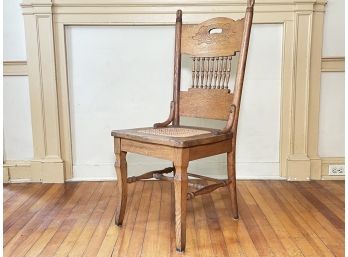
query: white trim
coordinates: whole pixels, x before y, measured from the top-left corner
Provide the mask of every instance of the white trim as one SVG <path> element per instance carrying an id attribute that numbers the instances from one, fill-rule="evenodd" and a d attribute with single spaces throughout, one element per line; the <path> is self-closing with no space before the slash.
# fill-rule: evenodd
<path id="1" fill-rule="evenodd" d="M 35 183 L 30 179 L 11 179 L 7 182 L 10 183 Z"/>
<path id="2" fill-rule="evenodd" d="M 278 176 L 252 176 L 254 177 L 248 176 L 242 176 L 238 177 L 237 175 L 237 180 L 286 180 L 286 178 Z M 90 181 L 116 181 L 118 180 L 114 177 L 109 177 L 93 178 L 89 177 L 89 178 L 76 177 L 76 178 L 67 179 L 66 182 L 71 182 Z M 218 179 L 225 179 L 228 177 L 221 175 L 211 175 L 207 174 L 209 175 L 204 175 L 206 176 Z M 148 179 L 151 180 L 155 180 L 153 179 Z"/>
<path id="3" fill-rule="evenodd" d="M 322 180 L 345 180 L 345 176 L 344 175 L 340 176 L 333 176 L 327 175 L 323 175 L 322 178 Z"/>

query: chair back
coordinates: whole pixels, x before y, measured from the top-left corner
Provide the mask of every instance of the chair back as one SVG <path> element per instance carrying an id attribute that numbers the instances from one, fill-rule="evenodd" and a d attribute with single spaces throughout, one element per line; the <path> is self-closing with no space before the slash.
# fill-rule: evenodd
<path id="1" fill-rule="evenodd" d="M 249 42 L 253 12 L 254 0 L 248 0 L 246 13 L 244 18 L 238 20 L 222 17 L 210 19 L 199 24 L 182 24 L 182 11 L 177 11 L 176 28 L 175 59 L 174 68 L 174 118 L 173 125 L 179 125 L 180 121 L 180 116 L 184 116 L 223 120 L 228 120 L 232 104 L 235 108 L 235 119 L 234 123 L 237 123 L 245 70 L 246 60 Z M 192 81 L 191 86 L 188 91 L 180 91 L 181 62 L 181 54 L 189 55 L 192 59 Z M 233 65 L 232 64 L 233 58 L 236 58 L 239 51 L 239 57 L 234 90 L 231 92 L 229 85 Z M 232 127 L 236 128 L 236 124 Z"/>

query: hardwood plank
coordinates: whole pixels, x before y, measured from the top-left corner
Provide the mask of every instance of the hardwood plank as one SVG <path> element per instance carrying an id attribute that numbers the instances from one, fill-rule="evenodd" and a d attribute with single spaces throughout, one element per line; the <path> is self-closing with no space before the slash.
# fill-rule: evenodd
<path id="1" fill-rule="evenodd" d="M 61 224 L 71 211 L 77 204 L 84 192 L 88 188 L 87 184 L 79 183 L 68 183 L 73 185 L 77 189 L 75 189 L 72 196 L 67 193 L 64 198 L 64 206 L 58 210 L 58 214 L 52 217 L 47 223 L 42 225 L 38 230 L 41 234 L 34 244 L 32 245 L 30 249 L 26 254 L 26 256 L 38 256 L 45 247 L 50 240 L 58 229 Z"/>
<path id="2" fill-rule="evenodd" d="M 113 182 L 107 182 L 112 185 L 111 196 L 107 200 L 107 205 L 101 216 L 99 221 L 96 225 L 96 229 L 94 230 L 88 243 L 85 242 L 86 246 L 83 255 L 84 256 L 92 257 L 97 256 L 99 250 L 105 237 L 109 227 L 113 227 L 114 223 L 113 216 L 114 216 L 117 203 L 117 188 L 116 190 L 117 183 Z M 129 201 L 131 201 L 132 194 L 134 186 L 129 185 Z M 93 242 L 90 241 L 93 240 Z"/>
<path id="3" fill-rule="evenodd" d="M 281 214 L 276 211 L 280 209 L 278 205 L 273 198 L 269 197 L 264 187 L 260 187 L 263 182 L 259 181 L 255 181 L 252 186 L 247 181 L 247 186 L 249 190 L 252 194 L 254 198 L 257 203 L 261 208 L 266 216 L 278 237 L 286 248 L 290 256 L 295 255 L 304 255 L 315 256 L 316 254 L 315 250 L 311 246 L 299 232 L 291 225 L 291 221 L 286 219 Z M 291 248 L 288 246 L 292 246 Z"/>
<path id="4" fill-rule="evenodd" d="M 133 229 L 132 234 L 129 241 L 129 245 L 126 256 L 132 257 L 135 256 L 140 256 L 142 251 L 145 234 L 146 229 L 146 225 L 148 221 L 149 210 L 153 188 L 153 181 L 146 181 L 144 187 L 144 192 L 143 192 L 139 208 Z M 123 256 L 121 253 L 117 256 Z M 155 197 L 157 195 L 152 195 Z"/>
<path id="5" fill-rule="evenodd" d="M 259 192 L 255 192 L 255 185 L 258 181 L 253 181 L 253 185 L 251 188 L 249 182 L 244 182 L 239 184 L 239 189 L 241 193 L 243 198 L 245 199 L 249 209 L 253 216 L 255 221 L 258 225 L 262 231 L 265 237 L 268 244 L 275 256 L 303 256 L 299 248 L 290 240 L 288 235 L 269 207 L 268 207 L 263 198 L 261 198 Z"/>
<path id="6" fill-rule="evenodd" d="M 16 221 L 18 217 L 21 217 L 23 213 L 26 213 L 27 209 L 31 207 L 32 203 L 36 201 L 39 196 L 45 192 L 49 186 L 45 184 L 45 188 L 44 188 L 38 184 L 36 184 L 31 187 L 30 187 L 25 191 L 16 196 L 16 200 L 14 201 L 8 201 L 4 204 L 3 209 L 4 207 L 4 215 L 3 219 L 5 223 L 4 227 L 4 231 L 6 231 Z"/>
<path id="7" fill-rule="evenodd" d="M 196 232 L 197 242 L 197 246 L 199 250 L 199 255 L 202 257 L 206 256 L 207 257 L 211 256 L 215 256 L 212 244 L 211 236 L 206 218 L 203 205 L 202 198 L 203 197 L 197 197 L 192 201 L 194 216 Z"/>
<path id="8" fill-rule="evenodd" d="M 319 183 L 324 181 L 312 181 L 312 185 L 314 185 L 314 188 L 319 191 L 319 194 L 317 195 L 324 195 L 328 198 L 329 198 L 332 203 L 336 204 L 336 206 L 340 208 L 344 208 L 345 204 L 344 193 L 344 191 L 339 192 L 332 187 L 331 188 L 331 184 Z M 343 195 L 343 199 L 342 197 Z"/>
<path id="9" fill-rule="evenodd" d="M 254 244 L 245 225 L 243 217 L 239 216 L 241 217 L 237 220 L 232 220 L 231 226 L 232 226 L 231 230 L 236 232 L 237 239 L 238 241 L 242 250 L 241 254 L 247 256 L 259 256 Z M 232 213 L 231 198 L 230 200 L 231 195 L 228 189 L 226 188 L 223 190 L 221 190 L 221 198 L 223 202 L 227 212 L 227 216 L 230 221 L 233 216 L 232 215 L 233 211 Z"/>
<path id="10" fill-rule="evenodd" d="M 208 195 L 200 196 L 187 202 L 187 244 L 185 253 L 175 252 L 174 195 L 172 182 L 141 181 L 129 185 L 128 202 L 123 227 L 118 227 L 113 223 L 118 194 L 115 182 L 86 182 L 44 185 L 7 185 L 4 194 L 8 204 L 4 205 L 9 208 L 12 213 L 3 224 L 9 228 L 4 234 L 4 240 L 8 243 L 3 247 L 5 256 L 107 256 L 169 256 L 173 257 L 234 256 L 344 256 L 344 194 L 342 190 L 344 183 L 332 181 L 298 182 L 272 181 L 238 181 L 238 200 L 240 212 L 240 219 L 236 221 L 232 219 L 232 210 L 228 188 L 222 188 Z M 22 205 L 16 203 L 17 198 Z M 342 195 L 336 197 L 336 192 Z M 331 220 L 333 214 L 336 218 Z"/>
<path id="11" fill-rule="evenodd" d="M 104 182 L 105 187 L 103 189 L 103 193 L 97 205 L 92 212 L 90 217 L 87 222 L 79 236 L 75 242 L 70 252 L 69 251 L 69 256 L 76 256 L 74 257 L 82 256 L 91 239 L 94 232 L 99 224 L 100 220 L 105 209 L 110 199 L 113 192 L 114 186 L 112 182 Z M 90 245 L 94 245 L 94 238 L 92 244 Z"/>
<path id="12" fill-rule="evenodd" d="M 63 194 L 60 198 L 59 200 L 48 214 L 42 216 L 41 223 L 37 229 L 31 233 L 29 237 L 21 244 L 29 246 L 29 250 L 36 249 L 32 246 L 34 245 L 39 242 L 41 242 L 39 240 L 45 233 L 45 232 L 49 231 L 49 225 L 53 222 L 57 222 L 56 219 L 60 217 L 58 216 L 62 209 L 64 209 L 67 204 L 72 199 L 75 194 L 77 189 L 79 188 L 79 184 L 75 183 L 70 183 L 66 185 L 64 185 Z M 26 256 L 28 253 L 27 251 Z"/>
<path id="13" fill-rule="evenodd" d="M 244 256 L 244 254 L 240 244 L 241 243 L 236 233 L 236 225 L 238 221 L 233 220 L 231 215 L 232 213 L 228 211 L 224 205 L 222 196 L 222 191 L 227 189 L 225 188 L 218 191 L 211 194 L 211 201 L 214 206 L 214 210 L 216 213 L 217 217 L 216 217 L 220 225 L 221 232 L 222 232 L 227 251 L 228 252 L 227 256 Z M 257 255 L 256 249 L 254 254 Z"/>
<path id="14" fill-rule="evenodd" d="M 212 244 L 215 256 L 229 256 L 226 245 L 223 233 L 222 233 L 218 218 L 216 212 L 211 196 L 212 192 L 211 194 L 202 195 L 203 208 L 204 208 L 206 218 L 211 237 Z"/>
<path id="15" fill-rule="evenodd" d="M 158 248 L 158 242 L 159 236 L 158 232 L 159 224 L 159 218 L 162 196 L 162 195 L 160 183 L 156 183 L 152 182 L 153 184 L 153 192 L 152 196 L 150 200 L 151 201 L 149 209 L 149 213 L 145 231 L 144 240 L 142 249 L 141 254 L 141 256 L 146 257 L 152 257 L 154 253 L 154 250 Z"/>
<path id="16" fill-rule="evenodd" d="M 141 201 L 145 182 L 141 181 L 136 183 L 136 186 L 134 194 L 134 198 L 131 205 L 129 205 L 129 210 L 132 210 L 130 214 L 126 223 L 122 225 L 119 236 L 113 249 L 111 254 L 106 256 L 120 256 L 124 256 L 128 249 L 129 245 L 130 237 L 131 237 L 137 215 Z M 99 252 L 98 255 L 99 257 Z"/>
<path id="17" fill-rule="evenodd" d="M 172 196 L 173 188 L 172 183 L 163 181 L 161 184 L 161 195 L 162 195 L 160 212 L 159 219 L 158 234 L 160 235 L 157 249 L 153 252 L 157 253 L 157 256 L 170 256 L 171 246 L 171 241 L 170 232 L 174 229 L 173 222 L 173 218 L 175 217 L 170 214 L 174 214 L 173 204 L 173 200 Z M 174 247 L 175 243 L 173 246 Z"/>
<path id="18" fill-rule="evenodd" d="M 344 222 L 343 222 L 335 215 L 324 205 L 317 199 L 312 195 L 305 190 L 300 190 L 296 192 L 296 196 L 298 196 L 302 201 L 301 203 L 305 205 L 311 212 L 318 221 L 331 233 L 335 234 L 339 238 L 342 234 L 342 229 L 344 229 Z M 291 183 L 287 185 L 293 188 L 293 190 L 298 190 L 298 187 L 296 183 Z"/>
<path id="19" fill-rule="evenodd" d="M 345 202 L 345 185 L 344 181 L 328 181 L 330 182 L 323 180 L 325 181 L 316 181 L 317 185 L 318 184 L 323 188 L 330 192 L 343 203 Z M 339 182 L 341 183 L 336 183 Z"/>
<path id="20" fill-rule="evenodd" d="M 327 229 L 325 225 L 320 221 L 323 221 L 323 216 L 320 216 L 320 213 L 312 211 L 313 207 L 310 203 L 306 202 L 306 199 L 291 186 L 291 183 L 287 182 L 274 182 L 273 185 L 277 190 L 278 194 L 282 194 L 288 201 L 297 211 L 302 217 L 305 221 L 332 252 L 337 256 L 344 256 L 344 244 L 342 240 L 344 236 L 339 234 L 335 229 L 336 228 Z"/>
<path id="21" fill-rule="evenodd" d="M 187 241 L 186 245 L 185 256 L 192 257 L 199 256 L 198 252 L 199 250 L 197 244 L 197 238 L 195 228 L 195 223 L 193 211 L 193 206 L 192 201 L 187 201 L 187 232 L 186 230 L 187 236 Z"/>
<path id="22" fill-rule="evenodd" d="M 339 180 L 333 180 L 333 183 L 338 185 L 342 187 L 342 189 L 346 189 L 344 188 L 345 186 L 345 181 Z"/>
<path id="23" fill-rule="evenodd" d="M 17 195 L 15 198 L 17 199 L 18 198 L 18 194 L 23 194 L 25 190 L 27 190 L 33 185 L 23 184 L 3 184 L 3 200 L 4 204 L 10 199 L 14 200 L 13 196 Z M 11 201 L 14 202 L 16 201 Z"/>
<path id="24" fill-rule="evenodd" d="M 56 184 L 57 189 L 53 192 L 51 197 L 46 200 L 47 204 L 39 211 L 32 217 L 16 235 L 11 240 L 6 246 L 4 250 L 5 255 L 12 252 L 14 256 L 24 256 L 31 247 L 42 234 L 45 229 L 54 217 L 63 206 L 68 198 L 71 197 L 75 187 L 74 185 L 70 185 L 66 186 L 67 190 L 65 192 L 65 185 L 61 184 Z M 46 195 L 50 194 L 49 190 Z"/>
<path id="25" fill-rule="evenodd" d="M 69 233 L 71 229 L 77 221 L 79 217 L 79 214 L 84 212 L 87 207 L 89 201 L 95 192 L 98 187 L 101 185 L 97 183 L 85 183 L 85 189 L 82 193 L 82 197 L 73 209 L 67 208 L 71 212 L 67 213 L 65 218 L 57 226 L 53 226 L 52 230 L 53 234 L 49 240 L 40 254 L 42 256 L 53 256 L 57 251 L 57 250 L 64 240 Z"/>
<path id="26" fill-rule="evenodd" d="M 88 220 L 89 220 L 96 206 L 101 199 L 104 194 L 108 190 L 103 190 L 107 187 L 106 186 L 105 182 L 100 182 L 96 190 L 88 202 L 85 209 L 82 211 L 78 213 L 78 218 L 72 227 L 71 227 L 69 232 L 54 254 L 54 256 L 59 257 L 61 257 L 68 256 L 69 252 L 74 245 L 74 244 L 84 229 Z"/>
<path id="27" fill-rule="evenodd" d="M 297 242 L 298 245 L 301 249 L 309 247 L 306 245 L 310 244 L 314 249 L 319 256 L 334 256 L 331 252 L 312 229 L 301 216 L 296 209 L 292 207 L 290 203 L 279 193 L 274 189 L 274 183 L 268 182 L 264 186 L 264 193 L 270 197 L 272 197 L 277 204 L 276 206 L 272 206 L 281 218 L 283 223 L 290 234 Z M 307 251 L 301 250 L 305 253 Z M 271 199 L 267 197 L 269 201 Z M 305 240 L 302 239 L 305 238 Z"/>
<path id="28" fill-rule="evenodd" d="M 245 225 L 259 255 L 260 256 L 275 256 L 266 239 L 267 235 L 264 235 L 262 228 L 260 228 L 252 214 L 250 208 L 248 207 L 254 203 L 252 202 L 248 202 L 249 198 L 244 198 L 243 192 L 239 189 L 241 189 L 241 183 L 239 183 L 238 186 L 238 201 L 240 216 L 243 220 Z"/>
<path id="29" fill-rule="evenodd" d="M 329 219 L 333 222 L 340 228 L 344 227 L 344 214 L 341 210 L 344 208 L 344 204 L 339 204 L 341 203 L 337 202 L 337 198 L 329 194 L 324 191 L 323 193 L 319 195 L 317 191 L 321 190 L 320 187 L 316 187 L 311 183 L 306 184 L 306 186 L 300 185 L 303 183 L 297 183 L 294 185 L 296 185 L 302 189 L 301 191 L 309 201 L 314 201 L 318 207 L 319 208 L 321 208 L 321 212 L 323 212 L 323 207 L 325 210 L 324 214 L 325 213 L 329 214 Z"/>
<path id="30" fill-rule="evenodd" d="M 45 186 L 32 197 L 26 201 L 26 203 L 17 211 L 22 214 L 19 216 L 17 212 L 10 217 L 5 224 L 7 224 L 3 227 L 7 228 L 4 234 L 4 245 L 6 246 L 9 242 L 23 227 L 27 225 L 34 216 L 41 210 L 46 207 L 47 209 L 47 204 L 49 199 L 56 193 L 57 193 L 59 189 L 59 185 L 52 185 L 48 186 Z"/>
<path id="31" fill-rule="evenodd" d="M 116 226 L 115 223 L 114 217 L 116 208 L 113 210 L 113 214 L 111 222 L 109 222 L 109 225 L 104 238 L 98 250 L 97 251 L 97 255 L 90 255 L 86 252 L 86 256 L 99 256 L 97 257 L 109 256 L 113 253 L 116 242 L 117 242 L 122 239 L 124 231 L 124 225 L 121 227 Z M 129 196 L 128 207 L 127 205 L 126 210 L 124 222 L 125 225 L 130 215 L 131 211 L 127 211 L 133 205 L 133 201 L 138 201 L 140 195 L 136 195 L 140 192 L 134 189 L 138 188 L 140 184 L 142 188 L 141 183 L 135 183 L 129 185 L 128 198 Z M 117 205 L 117 202 L 114 202 L 115 206 Z M 93 246 L 94 251 L 96 250 Z M 102 232 L 99 233 L 102 235 Z M 119 195 L 116 197 L 120 197 Z M 116 186 L 115 189 L 116 191 Z"/>

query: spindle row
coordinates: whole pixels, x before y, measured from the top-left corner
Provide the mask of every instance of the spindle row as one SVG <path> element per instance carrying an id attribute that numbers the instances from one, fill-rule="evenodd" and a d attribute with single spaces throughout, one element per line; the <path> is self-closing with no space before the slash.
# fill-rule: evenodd
<path id="1" fill-rule="evenodd" d="M 223 56 L 221 57 L 192 57 L 193 61 L 192 72 L 192 88 L 217 89 L 228 89 L 228 85 L 230 77 L 231 69 L 232 56 Z"/>

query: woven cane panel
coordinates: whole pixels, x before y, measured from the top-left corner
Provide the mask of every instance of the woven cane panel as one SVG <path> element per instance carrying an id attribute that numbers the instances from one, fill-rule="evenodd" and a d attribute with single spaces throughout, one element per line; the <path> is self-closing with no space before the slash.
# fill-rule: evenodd
<path id="1" fill-rule="evenodd" d="M 208 134 L 211 132 L 207 131 L 194 129 L 184 128 L 174 128 L 168 127 L 170 128 L 153 128 L 138 130 L 137 132 L 145 133 L 147 134 L 163 136 L 176 137 L 187 137 L 200 135 L 204 134 Z"/>

